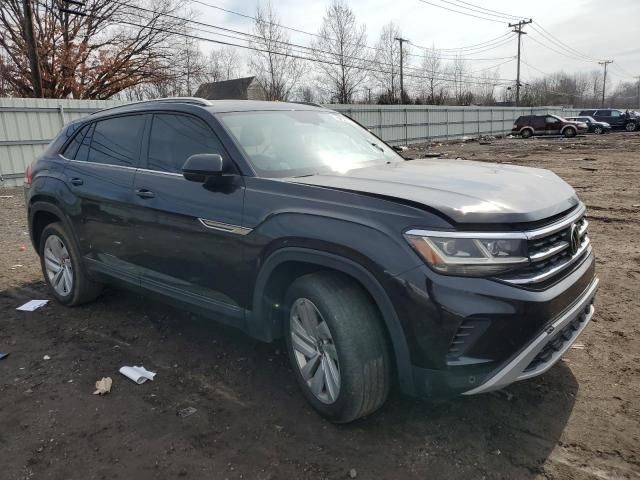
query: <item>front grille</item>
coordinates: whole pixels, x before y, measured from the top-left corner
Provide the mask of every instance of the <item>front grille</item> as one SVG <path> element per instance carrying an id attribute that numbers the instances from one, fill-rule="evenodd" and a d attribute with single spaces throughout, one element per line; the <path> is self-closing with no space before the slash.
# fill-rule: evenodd
<path id="1" fill-rule="evenodd" d="M 534 358 L 528 366 L 524 369 L 523 374 L 537 369 L 554 358 L 554 354 L 562 350 L 564 346 L 574 338 L 581 327 L 587 319 L 592 307 L 592 302 L 589 302 L 581 314 L 568 324 L 559 332 L 555 336 Z"/>
<path id="2" fill-rule="evenodd" d="M 584 216 L 584 206 L 578 211 L 551 225 L 537 230 L 525 232 L 528 238 L 528 253 L 530 261 L 529 265 L 512 273 L 506 275 L 500 278 L 510 283 L 521 285 L 532 285 L 541 284 L 558 279 L 580 260 L 586 256 L 591 250 L 588 234 L 588 222 Z M 571 232 L 574 227 L 577 231 L 579 239 L 578 247 L 574 252 L 571 246 Z"/>

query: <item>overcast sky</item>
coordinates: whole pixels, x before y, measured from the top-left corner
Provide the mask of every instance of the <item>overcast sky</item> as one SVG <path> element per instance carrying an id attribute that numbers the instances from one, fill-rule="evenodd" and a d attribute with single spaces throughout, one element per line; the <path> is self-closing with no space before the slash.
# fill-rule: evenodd
<path id="1" fill-rule="evenodd" d="M 465 0 L 480 7 L 530 19 L 563 42 L 587 56 L 599 59 L 614 59 L 616 64 L 610 66 L 609 73 L 613 85 L 620 81 L 634 81 L 630 75 L 640 75 L 640 0 L 539 0 L 535 2 L 515 2 L 511 0 Z M 401 28 L 403 35 L 416 45 L 450 49 L 477 44 L 497 37 L 510 31 L 506 24 L 483 20 L 455 13 L 415 0 L 347 0 L 359 22 L 366 24 L 369 45 L 374 45 L 383 25 L 391 20 Z M 530 34 L 523 37 L 523 61 L 543 72 L 565 71 L 569 72 L 602 69 L 597 63 L 568 57 L 537 44 L 536 40 L 557 50 L 566 51 L 565 47 L 547 40 L 529 26 L 524 29 Z M 317 32 L 329 0 L 271 0 L 284 25 L 312 32 Z M 251 20 L 200 5 L 194 4 L 200 21 L 248 32 L 252 30 Z M 253 0 L 201 0 L 204 2 L 253 16 L 258 1 Z M 515 37 L 510 43 L 495 49 L 469 55 L 471 57 L 493 58 L 515 56 L 517 43 Z M 515 78 L 516 63 L 512 62 L 499 67 L 500 78 Z M 503 62 L 497 59 L 472 61 L 471 70 L 476 71 Z M 289 31 L 291 42 L 308 45 L 310 36 Z M 538 71 L 523 64 L 523 82 L 542 74 Z M 429 0 L 429 2 L 452 8 L 450 3 L 445 3 L 441 0 Z M 203 45 L 207 50 L 213 47 L 209 45 Z"/>

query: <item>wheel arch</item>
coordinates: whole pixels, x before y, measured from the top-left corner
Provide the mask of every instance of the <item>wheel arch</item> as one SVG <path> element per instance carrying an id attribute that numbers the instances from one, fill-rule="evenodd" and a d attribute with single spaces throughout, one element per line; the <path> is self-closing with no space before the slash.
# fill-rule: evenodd
<path id="1" fill-rule="evenodd" d="M 401 388 L 404 392 L 410 394 L 414 392 L 413 376 L 408 345 L 399 319 L 390 299 L 381 284 L 369 270 L 354 261 L 335 254 L 305 248 L 291 247 L 278 250 L 269 256 L 258 273 L 253 299 L 253 309 L 247 320 L 248 333 L 261 340 L 270 341 L 282 335 L 283 315 L 284 310 L 281 305 L 288 286 L 296 277 L 319 270 L 332 270 L 348 276 L 360 284 L 379 310 L 392 352 L 396 374 Z"/>
<path id="2" fill-rule="evenodd" d="M 576 126 L 572 125 L 567 125 L 563 126 L 560 132 L 562 135 L 568 129 L 573 129 L 576 133 L 577 135 L 578 131 L 578 130 Z"/>
<path id="3" fill-rule="evenodd" d="M 29 216 L 29 228 L 32 244 L 37 253 L 39 249 L 41 235 L 45 227 L 51 223 L 58 222 L 62 222 L 74 242 L 78 243 L 69 221 L 61 208 L 56 204 L 54 199 L 47 196 L 36 196 L 30 201 L 28 214 Z"/>

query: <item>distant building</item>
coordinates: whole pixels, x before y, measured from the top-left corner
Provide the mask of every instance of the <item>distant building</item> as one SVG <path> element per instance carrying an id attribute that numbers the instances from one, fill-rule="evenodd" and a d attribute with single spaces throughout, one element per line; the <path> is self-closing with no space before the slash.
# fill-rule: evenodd
<path id="1" fill-rule="evenodd" d="M 194 96 L 211 100 L 231 99 L 252 100 L 265 100 L 266 96 L 264 90 L 259 84 L 254 76 L 242 78 L 201 84 Z"/>

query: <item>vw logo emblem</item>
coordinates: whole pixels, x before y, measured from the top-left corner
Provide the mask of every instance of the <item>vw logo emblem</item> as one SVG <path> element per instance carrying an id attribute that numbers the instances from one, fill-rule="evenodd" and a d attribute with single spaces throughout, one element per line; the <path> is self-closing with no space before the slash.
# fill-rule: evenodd
<path id="1" fill-rule="evenodd" d="M 569 248 L 571 255 L 575 255 L 579 249 L 581 244 L 580 233 L 577 224 L 573 224 L 570 229 L 569 236 Z"/>

